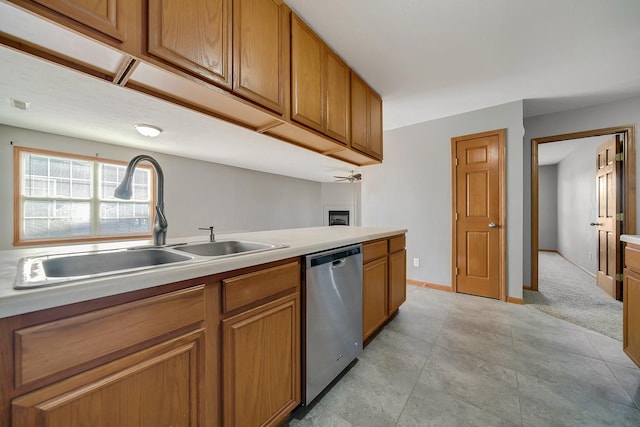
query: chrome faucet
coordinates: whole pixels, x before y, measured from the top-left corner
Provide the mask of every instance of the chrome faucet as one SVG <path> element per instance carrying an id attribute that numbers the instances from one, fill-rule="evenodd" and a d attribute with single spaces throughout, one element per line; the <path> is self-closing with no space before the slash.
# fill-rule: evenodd
<path id="1" fill-rule="evenodd" d="M 114 190 L 114 197 L 121 199 L 130 200 L 132 196 L 132 180 L 134 171 L 138 163 L 145 160 L 153 166 L 157 176 L 156 201 L 155 209 L 156 213 L 153 230 L 153 235 L 154 245 L 163 247 L 166 243 L 166 237 L 168 225 L 164 211 L 164 203 L 163 199 L 164 185 L 164 179 L 162 169 L 158 163 L 153 157 L 146 155 L 138 155 L 131 160 L 128 165 L 123 179 L 119 186 Z"/>

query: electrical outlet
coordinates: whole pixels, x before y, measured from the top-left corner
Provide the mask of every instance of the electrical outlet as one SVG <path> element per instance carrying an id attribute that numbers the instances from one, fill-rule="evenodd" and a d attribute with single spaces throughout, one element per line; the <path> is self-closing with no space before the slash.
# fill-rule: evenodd
<path id="1" fill-rule="evenodd" d="M 592 252 L 588 252 L 588 258 L 591 262 L 593 256 Z"/>
<path id="2" fill-rule="evenodd" d="M 420 262 L 419 258 L 413 258 L 413 265 L 414 267 L 418 267 L 420 266 Z"/>

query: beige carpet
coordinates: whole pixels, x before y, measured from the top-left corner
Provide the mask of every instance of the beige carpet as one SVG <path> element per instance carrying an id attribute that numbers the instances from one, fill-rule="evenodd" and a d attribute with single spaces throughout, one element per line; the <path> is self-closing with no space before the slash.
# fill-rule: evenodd
<path id="1" fill-rule="evenodd" d="M 594 278 L 555 252 L 539 252 L 539 279 L 538 292 L 524 290 L 525 304 L 538 309 L 553 316 L 563 319 L 621 341 L 622 337 L 622 303 L 609 296 L 597 286 Z"/>

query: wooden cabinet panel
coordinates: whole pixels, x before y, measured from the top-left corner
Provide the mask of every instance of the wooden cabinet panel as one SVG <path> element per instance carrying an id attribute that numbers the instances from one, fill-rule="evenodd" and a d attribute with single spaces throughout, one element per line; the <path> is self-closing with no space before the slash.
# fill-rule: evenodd
<path id="1" fill-rule="evenodd" d="M 125 41 L 122 25 L 123 18 L 119 15 L 120 9 L 127 0 L 34 0 L 34 1 L 67 17 L 72 19 L 113 38 L 121 42 Z"/>
<path id="2" fill-rule="evenodd" d="M 252 273 L 223 280 L 223 312 L 228 312 L 277 294 L 286 290 L 296 288 L 300 283 L 300 266 L 299 262 L 294 262 L 283 265 L 269 268 Z"/>
<path id="3" fill-rule="evenodd" d="M 401 236 L 394 237 L 389 239 L 389 253 L 393 253 L 401 250 L 405 248 L 406 244 L 406 239 L 405 235 L 401 235 Z"/>
<path id="4" fill-rule="evenodd" d="M 401 250 L 401 251 L 393 253 L 389 255 L 389 306 L 389 314 L 395 312 L 406 299 L 406 250 Z"/>
<path id="5" fill-rule="evenodd" d="M 104 427 L 113 426 L 189 426 L 204 425 L 203 410 L 204 406 L 203 385 L 204 354 L 203 349 L 204 332 L 200 330 L 193 333 L 129 356 L 18 398 L 12 402 L 12 427 L 57 427 L 80 426 Z"/>
<path id="6" fill-rule="evenodd" d="M 633 360 L 636 365 L 640 366 L 640 308 L 640 274 L 627 269 L 624 270 L 624 278 L 623 319 L 623 348 L 626 354 Z"/>
<path id="7" fill-rule="evenodd" d="M 325 133 L 330 136 L 341 142 L 348 143 L 350 135 L 350 68 L 334 53 L 330 49 L 326 48 L 325 58 L 326 76 L 326 107 L 325 111 L 326 123 Z"/>
<path id="8" fill-rule="evenodd" d="M 150 54 L 180 68 L 225 87 L 231 87 L 231 30 L 230 23 L 231 13 L 230 0 L 196 0 L 185 2 L 178 0 L 149 0 L 148 40 L 148 50 Z"/>
<path id="9" fill-rule="evenodd" d="M 363 246 L 363 263 L 368 263 L 368 262 L 387 255 L 388 249 L 388 240 L 381 240 L 376 242 L 366 243 Z"/>
<path id="10" fill-rule="evenodd" d="M 323 125 L 324 121 L 322 69 L 324 42 L 296 16 L 292 14 L 291 30 L 291 119 L 323 133 Z"/>
<path id="11" fill-rule="evenodd" d="M 286 6 L 279 0 L 233 0 L 234 66 L 233 91 L 257 103 L 278 113 L 282 113 L 284 108 L 284 86 L 288 71 L 285 48 L 288 24 Z"/>
<path id="12" fill-rule="evenodd" d="M 378 158 L 382 158 L 383 152 L 382 121 L 382 99 L 376 93 L 369 89 L 369 146 L 370 154 L 371 154 Z"/>
<path id="13" fill-rule="evenodd" d="M 276 425 L 284 420 L 300 401 L 300 293 L 296 293 L 224 320 L 223 325 L 223 426 L 251 426 Z"/>
<path id="14" fill-rule="evenodd" d="M 351 77 L 351 147 L 355 148 L 363 152 L 367 152 L 368 148 L 368 96 L 367 85 L 356 75 L 352 72 Z"/>
<path id="15" fill-rule="evenodd" d="M 382 132 L 382 100 L 379 95 L 372 90 L 359 76 L 352 72 L 351 75 L 351 146 L 357 150 L 381 160 L 383 151 Z"/>
<path id="16" fill-rule="evenodd" d="M 14 332 L 15 350 L 15 377 L 16 387 L 25 384 L 119 351 L 131 346 L 176 330 L 204 321 L 204 311 L 203 286 L 191 288 L 59 320 L 19 330 Z"/>
<path id="17" fill-rule="evenodd" d="M 363 266 L 363 339 L 367 339 L 373 332 L 387 320 L 387 258 L 385 257 L 368 263 Z"/>

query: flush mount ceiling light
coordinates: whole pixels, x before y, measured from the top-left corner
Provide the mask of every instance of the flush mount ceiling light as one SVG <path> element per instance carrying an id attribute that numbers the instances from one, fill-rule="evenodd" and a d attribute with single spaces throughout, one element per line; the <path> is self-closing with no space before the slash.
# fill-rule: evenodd
<path id="1" fill-rule="evenodd" d="M 149 137 L 157 137 L 162 131 L 163 130 L 158 127 L 146 124 L 135 124 L 134 126 L 139 133 L 144 136 Z"/>

